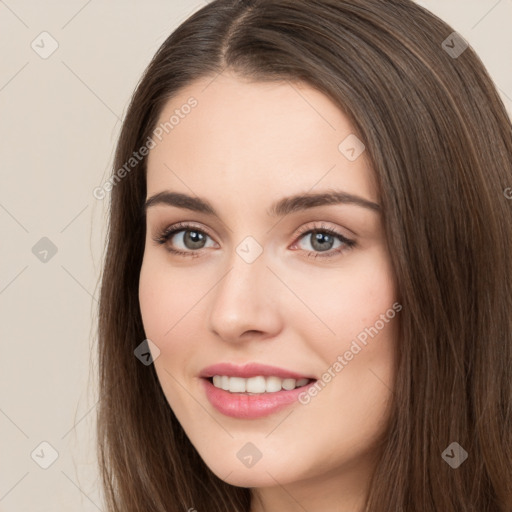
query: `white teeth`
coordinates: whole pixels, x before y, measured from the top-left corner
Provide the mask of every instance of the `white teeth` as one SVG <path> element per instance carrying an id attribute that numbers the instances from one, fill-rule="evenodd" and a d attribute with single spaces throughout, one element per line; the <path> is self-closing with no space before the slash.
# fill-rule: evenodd
<path id="1" fill-rule="evenodd" d="M 266 391 L 266 381 L 263 376 L 251 377 L 253 378 L 246 379 L 246 392 L 255 393 L 262 393 Z M 240 380 L 245 380 L 244 378 Z"/>
<path id="2" fill-rule="evenodd" d="M 213 378 L 213 385 L 218 388 L 234 393 L 249 393 L 256 394 L 273 392 L 277 392 L 283 389 L 288 390 L 292 390 L 298 387 L 306 385 L 310 380 L 306 378 L 297 380 L 289 378 L 283 379 L 273 376 L 266 377 L 260 376 L 246 378 L 214 375 Z"/>
<path id="3" fill-rule="evenodd" d="M 229 391 L 232 392 L 246 392 L 246 379 L 238 377 L 230 377 L 229 380 Z"/>
<path id="4" fill-rule="evenodd" d="M 265 392 L 276 392 L 281 390 L 282 388 L 282 379 L 272 376 L 268 376 L 270 377 L 266 377 L 266 381 Z"/>
<path id="5" fill-rule="evenodd" d="M 296 380 L 294 379 L 286 378 L 288 379 L 283 379 L 282 384 L 283 389 L 287 390 L 291 390 L 295 388 L 296 384 Z"/>

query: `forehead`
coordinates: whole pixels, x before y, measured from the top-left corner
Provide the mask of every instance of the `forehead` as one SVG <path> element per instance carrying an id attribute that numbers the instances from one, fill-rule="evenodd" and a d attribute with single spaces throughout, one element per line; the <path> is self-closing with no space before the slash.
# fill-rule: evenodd
<path id="1" fill-rule="evenodd" d="M 153 136 L 156 145 L 149 153 L 147 181 L 148 196 L 164 190 L 174 189 L 206 196 L 216 195 L 221 202 L 224 192 L 231 194 L 235 190 L 241 204 L 261 203 L 261 194 L 274 198 L 282 196 L 284 191 L 304 192 L 317 189 L 334 188 L 361 195 L 376 202 L 378 198 L 367 156 L 364 151 L 356 160 L 350 160 L 346 155 L 344 141 L 353 141 L 354 129 L 346 116 L 328 97 L 304 83 L 281 82 L 252 82 L 230 73 L 224 73 L 214 77 L 204 78 L 179 91 L 164 107 L 157 123 L 158 137 Z"/>

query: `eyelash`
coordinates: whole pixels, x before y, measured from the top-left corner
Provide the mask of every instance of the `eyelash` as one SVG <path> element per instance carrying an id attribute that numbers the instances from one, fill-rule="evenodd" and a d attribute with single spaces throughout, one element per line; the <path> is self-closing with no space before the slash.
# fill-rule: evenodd
<path id="1" fill-rule="evenodd" d="M 312 251 L 308 251 L 307 257 L 318 258 L 316 257 L 329 258 L 336 256 L 342 252 L 352 249 L 356 244 L 356 242 L 347 238 L 340 233 L 323 225 L 317 226 L 300 228 L 294 237 L 297 241 L 305 235 L 314 232 L 318 232 L 328 234 L 340 240 L 344 245 L 335 250 L 330 251 L 325 253 Z M 208 232 L 193 225 L 185 222 L 181 222 L 172 226 L 166 228 L 159 233 L 153 239 L 157 244 L 162 245 L 166 243 L 171 238 L 180 231 L 194 231 L 211 237 Z M 201 249 L 195 250 L 183 251 L 167 247 L 168 251 L 179 256 L 192 257 L 198 257 Z"/>

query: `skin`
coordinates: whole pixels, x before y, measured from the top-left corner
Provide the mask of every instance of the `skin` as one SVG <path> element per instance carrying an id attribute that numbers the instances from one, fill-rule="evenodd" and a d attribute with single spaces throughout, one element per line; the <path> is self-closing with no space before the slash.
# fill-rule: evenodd
<path id="1" fill-rule="evenodd" d="M 145 334 L 161 351 L 153 364 L 169 404 L 202 459 L 218 477 L 233 485 L 254 488 L 251 512 L 274 511 L 361 511 L 378 452 L 375 445 L 388 420 L 393 381 L 398 317 L 391 320 L 343 367 L 307 405 L 296 403 L 264 418 L 240 419 L 223 415 L 208 402 L 198 375 L 205 366 L 219 362 L 261 362 L 320 378 L 366 327 L 371 327 L 396 301 L 396 288 L 380 213 L 354 204 L 329 204 L 291 213 L 279 219 L 265 213 L 274 201 L 297 193 L 342 190 L 379 203 L 378 192 L 366 152 L 350 162 L 337 147 L 354 129 L 339 108 L 324 95 L 305 84 L 251 82 L 227 71 L 214 78 L 194 82 L 167 103 L 159 120 L 163 123 L 193 95 L 199 104 L 152 149 L 148 157 L 147 197 L 168 190 L 205 198 L 215 207 L 218 217 L 167 205 L 148 207 L 146 245 L 140 276 L 139 298 Z M 327 259 L 310 234 L 297 235 L 297 229 L 323 227 L 334 229 L 357 244 Z M 163 229 L 185 220 L 208 234 L 201 249 L 183 236 L 193 230 L 176 233 L 164 246 L 153 241 Z M 264 251 L 250 264 L 236 253 L 236 248 L 247 236 L 252 236 Z M 262 453 L 262 458 L 249 469 L 235 455 L 249 441 Z M 344 244 L 335 238 L 323 247 L 332 254 Z M 171 254 L 165 247 L 196 253 L 197 258 Z M 315 259 L 306 254 L 321 254 Z"/>

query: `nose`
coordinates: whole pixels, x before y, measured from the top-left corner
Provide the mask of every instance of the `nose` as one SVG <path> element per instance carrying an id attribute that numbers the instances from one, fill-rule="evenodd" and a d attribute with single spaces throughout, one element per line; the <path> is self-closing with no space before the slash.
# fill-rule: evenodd
<path id="1" fill-rule="evenodd" d="M 224 275 L 211 294 L 211 303 L 209 311 L 209 329 L 224 341 L 233 343 L 256 338 L 260 340 L 276 336 L 282 328 L 282 312 L 280 308 L 279 281 L 269 269 L 263 252 L 255 261 L 249 262 L 240 257 L 235 251 L 229 261 L 229 270 Z"/>

